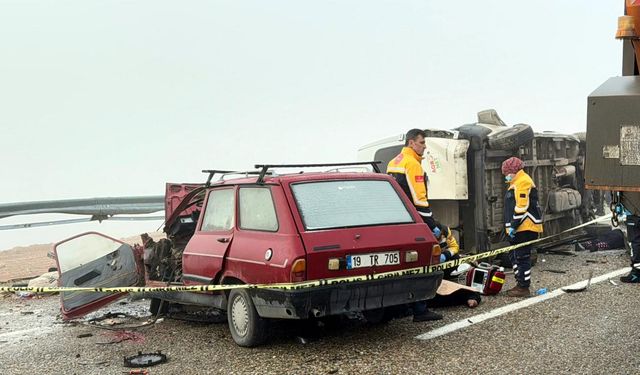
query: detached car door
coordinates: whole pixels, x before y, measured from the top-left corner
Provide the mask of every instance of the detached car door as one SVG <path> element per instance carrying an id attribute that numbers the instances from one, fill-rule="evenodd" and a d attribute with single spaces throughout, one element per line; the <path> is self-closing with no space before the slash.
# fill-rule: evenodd
<path id="1" fill-rule="evenodd" d="M 124 287 L 133 286 L 144 280 L 142 271 L 139 262 L 139 258 L 131 246 L 121 241 L 106 236 L 96 232 L 88 232 L 57 243 L 54 247 L 59 273 L 59 287 Z M 60 294 L 63 319 L 72 319 L 96 310 L 126 295 L 128 293 L 108 293 L 73 291 L 65 291 Z"/>

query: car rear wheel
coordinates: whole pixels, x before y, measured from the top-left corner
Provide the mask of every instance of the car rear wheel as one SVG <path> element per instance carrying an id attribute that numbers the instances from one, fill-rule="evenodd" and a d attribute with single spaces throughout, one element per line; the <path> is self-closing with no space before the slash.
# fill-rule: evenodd
<path id="1" fill-rule="evenodd" d="M 259 316 L 248 292 L 244 289 L 235 289 L 230 292 L 228 300 L 227 317 L 229 328 L 234 341 L 240 346 L 247 347 L 253 347 L 261 344 L 266 340 L 267 334 L 267 321 Z"/>
<path id="2" fill-rule="evenodd" d="M 529 125 L 523 124 L 516 124 L 505 130 L 489 134 L 487 140 L 489 147 L 498 150 L 512 150 L 527 142 L 531 141 L 534 137 L 533 129 Z"/>

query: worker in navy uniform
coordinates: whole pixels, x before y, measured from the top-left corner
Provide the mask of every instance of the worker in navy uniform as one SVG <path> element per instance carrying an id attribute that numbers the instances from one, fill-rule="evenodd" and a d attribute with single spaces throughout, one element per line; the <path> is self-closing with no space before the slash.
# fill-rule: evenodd
<path id="1" fill-rule="evenodd" d="M 630 244 L 631 250 L 631 269 L 630 274 L 620 277 L 620 281 L 627 283 L 640 283 L 640 203 L 640 193 L 636 192 L 625 192 L 621 194 L 621 203 L 623 208 L 623 214 L 626 214 L 626 220 L 627 238 Z"/>
<path id="2" fill-rule="evenodd" d="M 399 184 L 407 196 L 413 203 L 423 220 L 434 234 L 435 238 L 440 242 L 440 238 L 444 235 L 448 243 L 451 243 L 451 251 L 444 251 L 441 255 L 440 261 L 443 262 L 451 259 L 453 249 L 457 254 L 458 244 L 448 228 L 435 221 L 428 200 L 427 177 L 422 167 L 423 154 L 426 148 L 425 131 L 418 129 L 410 129 L 405 136 L 405 146 L 397 156 L 388 163 L 387 171 Z M 442 319 L 442 315 L 428 310 L 425 301 L 415 303 L 413 307 L 414 313 L 414 322 Z"/>
<path id="3" fill-rule="evenodd" d="M 503 161 L 501 169 L 508 187 L 505 197 L 504 208 L 504 215 L 505 229 L 511 244 L 520 244 L 537 239 L 543 230 L 541 213 L 538 203 L 538 195 L 536 187 L 530 176 L 523 170 L 524 162 L 515 156 Z M 512 263 L 517 286 L 507 291 L 507 295 L 511 297 L 526 297 L 530 295 L 531 273 L 531 253 L 532 245 L 527 245 L 509 252 L 509 256 Z"/>

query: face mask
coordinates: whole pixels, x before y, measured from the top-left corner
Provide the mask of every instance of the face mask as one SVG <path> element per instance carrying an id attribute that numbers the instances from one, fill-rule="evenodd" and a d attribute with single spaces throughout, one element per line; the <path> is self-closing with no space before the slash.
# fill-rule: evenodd
<path id="1" fill-rule="evenodd" d="M 505 180 L 506 182 L 510 182 L 511 181 L 513 177 L 511 175 L 507 175 L 506 177 L 505 175 Z"/>

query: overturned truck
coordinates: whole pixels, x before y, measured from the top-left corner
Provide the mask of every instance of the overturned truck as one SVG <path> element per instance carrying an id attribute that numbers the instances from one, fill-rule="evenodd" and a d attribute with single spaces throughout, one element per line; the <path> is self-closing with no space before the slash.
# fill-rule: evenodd
<path id="1" fill-rule="evenodd" d="M 439 221 L 453 229 L 467 252 L 484 252 L 507 244 L 503 222 L 503 204 L 506 187 L 500 168 L 503 161 L 512 156 L 517 156 L 524 161 L 526 171 L 533 179 L 538 189 L 539 199 L 543 214 L 545 235 L 558 233 L 581 223 L 593 214 L 589 204 L 589 195 L 584 189 L 584 173 L 585 143 L 584 134 L 563 134 L 552 132 L 537 133 L 527 124 L 506 125 L 494 110 L 479 111 L 477 123 L 463 125 L 452 130 L 427 129 L 425 158 L 422 163 L 428 177 L 429 199 L 434 215 Z M 383 167 L 400 152 L 405 142 L 404 134 L 375 142 L 362 147 L 358 152 L 358 159 L 381 161 Z"/>

